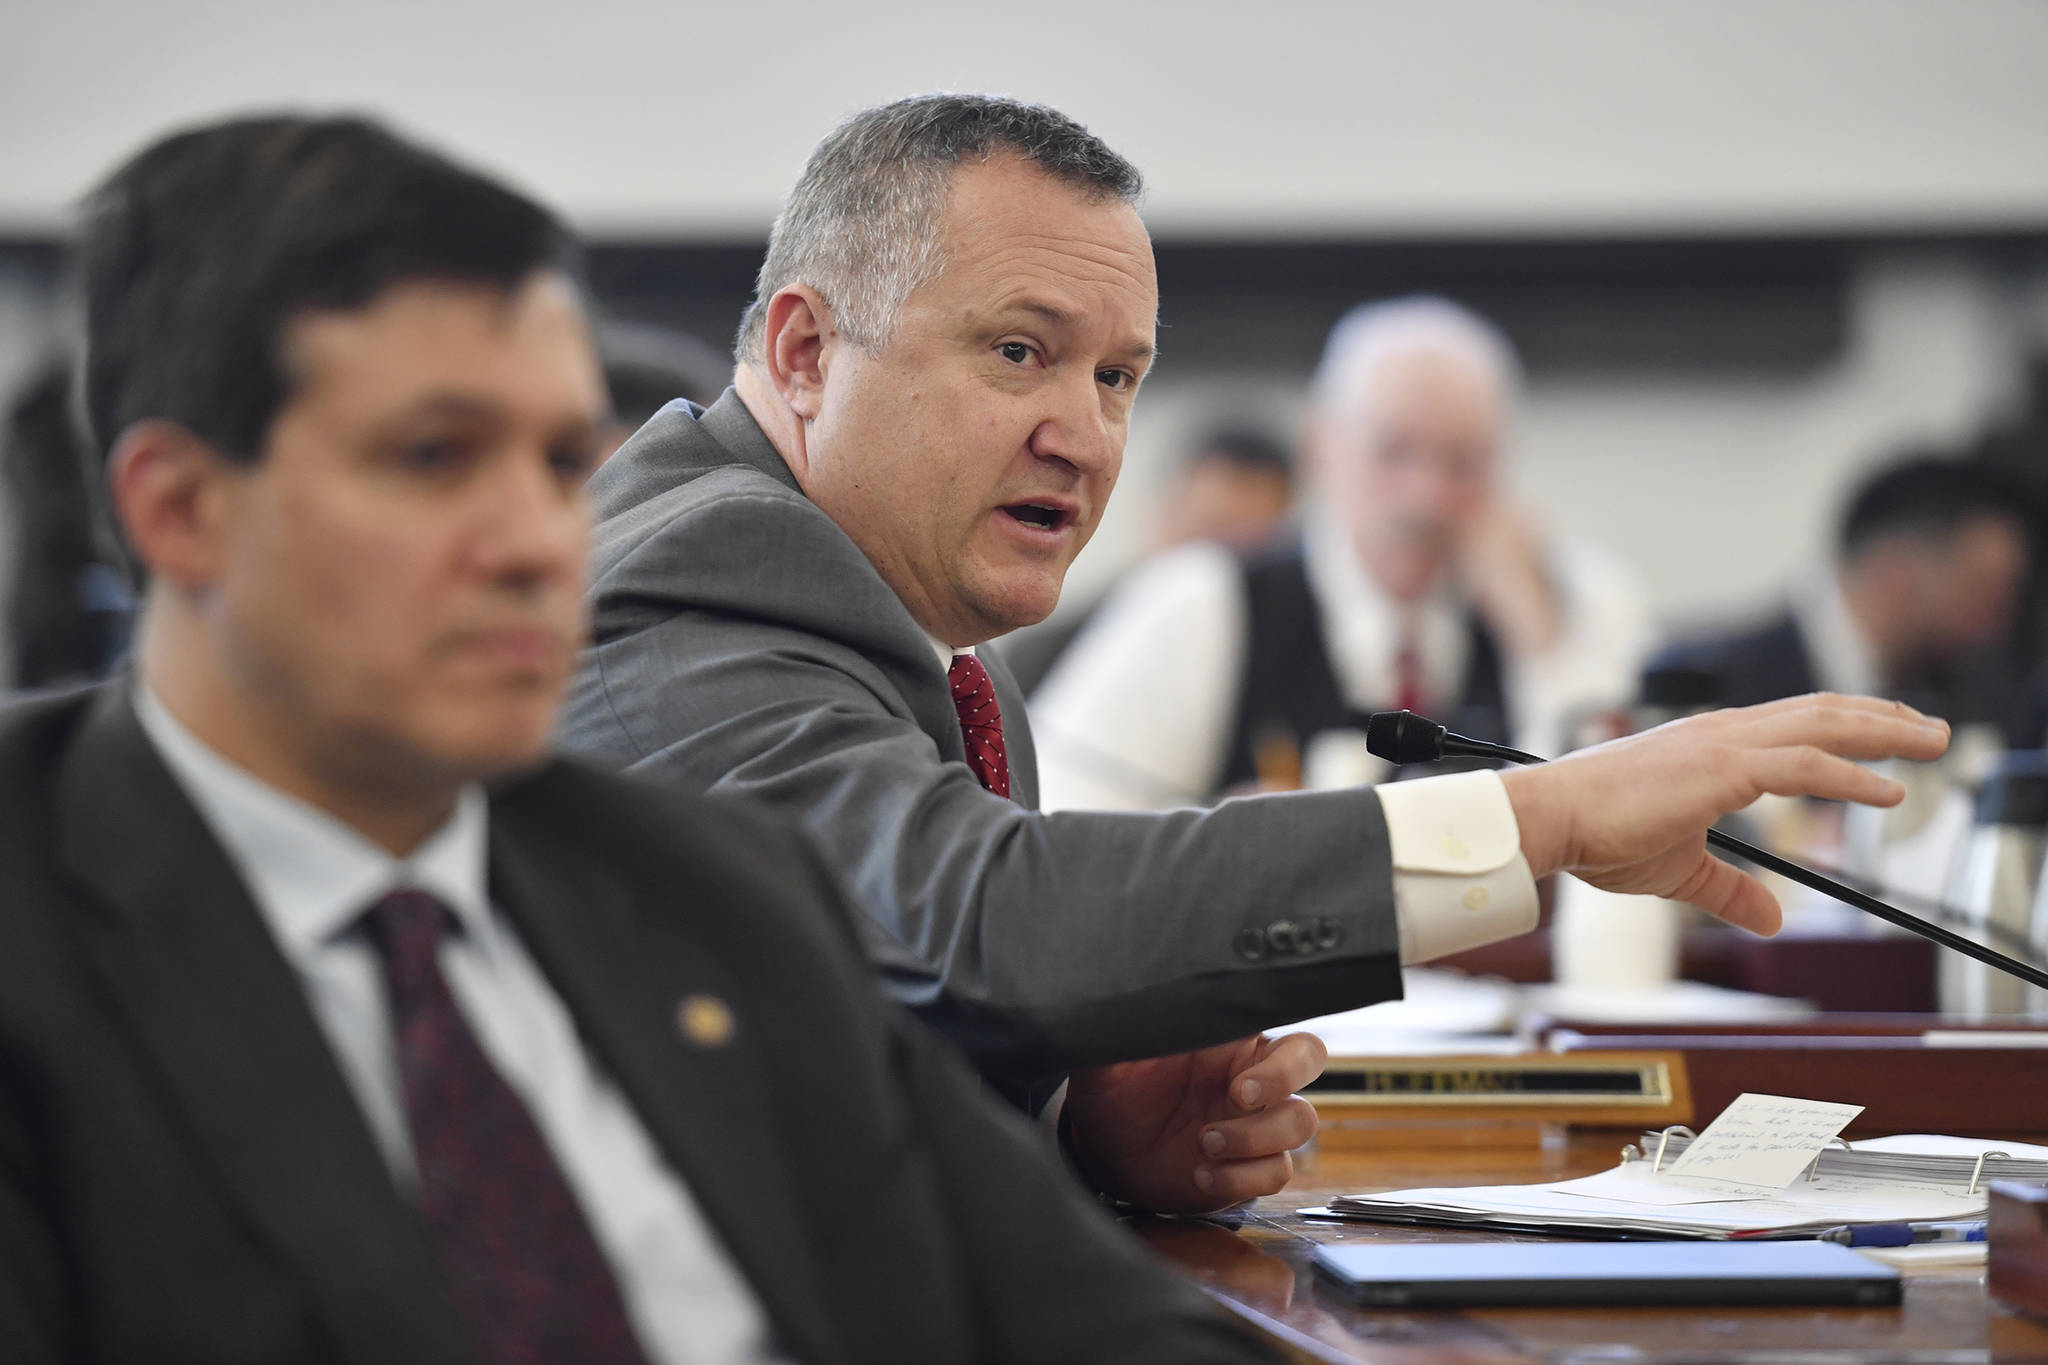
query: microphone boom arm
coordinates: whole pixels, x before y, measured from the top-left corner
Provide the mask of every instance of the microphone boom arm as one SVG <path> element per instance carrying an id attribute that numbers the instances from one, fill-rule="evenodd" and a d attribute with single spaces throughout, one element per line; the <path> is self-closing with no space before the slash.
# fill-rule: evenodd
<path id="1" fill-rule="evenodd" d="M 1706 832 L 1707 844 L 2036 986 L 2048 989 L 2048 971 L 2007 955 L 1945 927 L 1914 916 L 1879 899 L 1711 826 Z M 1543 758 L 1515 749 L 1451 733 L 1442 725 L 1406 711 L 1374 714 L 1368 726 L 1368 746 L 1376 755 L 1398 764 L 1430 761 L 1452 756 L 1493 758 L 1527 766 L 1544 763 Z"/>

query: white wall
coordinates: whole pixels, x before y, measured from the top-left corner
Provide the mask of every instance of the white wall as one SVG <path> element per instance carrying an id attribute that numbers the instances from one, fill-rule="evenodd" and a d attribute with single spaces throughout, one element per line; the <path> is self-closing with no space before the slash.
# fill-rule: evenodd
<path id="1" fill-rule="evenodd" d="M 615 0 L 11 0 L 0 8 L 0 227 L 45 226 L 111 162 L 172 122 L 254 105 L 313 104 L 368 107 L 517 177 L 592 227 L 757 233 L 812 142 L 844 110 L 924 88 L 989 88 L 1053 102 L 1089 122 L 1147 170 L 1158 228 L 1358 232 L 1769 227 L 2041 221 L 2048 211 L 2048 7 L 2037 0 L 1408 0 L 1035 1 L 1025 5 L 784 0 L 777 4 Z"/>

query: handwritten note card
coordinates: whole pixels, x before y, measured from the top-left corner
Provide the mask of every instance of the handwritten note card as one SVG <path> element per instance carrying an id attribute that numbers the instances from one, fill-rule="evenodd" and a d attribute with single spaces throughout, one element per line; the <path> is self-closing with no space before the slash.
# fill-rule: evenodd
<path id="1" fill-rule="evenodd" d="M 1801 1176 L 1820 1151 L 1863 1109 L 1859 1106 L 1747 1093 L 1740 1095 L 1673 1161 L 1665 1164 L 1660 1174 L 1690 1186 L 1754 1198 L 1780 1193 Z"/>

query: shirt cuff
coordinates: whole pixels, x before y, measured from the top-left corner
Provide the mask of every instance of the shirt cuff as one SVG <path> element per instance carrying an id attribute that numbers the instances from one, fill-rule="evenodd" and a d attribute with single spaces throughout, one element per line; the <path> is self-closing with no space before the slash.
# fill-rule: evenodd
<path id="1" fill-rule="evenodd" d="M 1403 966 L 1419 963 L 1522 933 L 1537 926 L 1538 902 L 1534 882 L 1520 848 L 1520 834 L 1506 791 L 1494 771 L 1475 771 L 1383 785 L 1375 788 L 1384 812 L 1393 864 L 1393 892 Z"/>

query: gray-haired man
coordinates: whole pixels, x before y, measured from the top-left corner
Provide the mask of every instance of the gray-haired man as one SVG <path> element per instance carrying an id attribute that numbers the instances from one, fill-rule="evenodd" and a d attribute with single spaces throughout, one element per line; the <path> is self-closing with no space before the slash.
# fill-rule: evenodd
<path id="1" fill-rule="evenodd" d="M 1077 1159 L 1101 1187 L 1162 1209 L 1209 1207 L 1280 1188 L 1313 1116 L 1288 1095 L 1321 1066 L 1319 1044 L 1244 1036 L 1271 1024 L 1396 995 L 1399 966 L 1527 927 L 1536 913 L 1532 876 L 1566 866 L 1619 889 L 1680 894 L 1752 927 L 1776 924 L 1769 893 L 1703 852 L 1705 825 L 1765 789 L 1896 800 L 1896 788 L 1830 753 L 1937 752 L 1944 728 L 1889 706 L 1833 699 L 1723 715 L 1534 771 L 1232 802 L 1208 811 L 1041 814 L 1022 703 L 1000 666 L 983 670 L 973 646 L 1046 615 L 1114 486 L 1134 393 L 1152 359 L 1157 287 L 1133 167 L 1058 112 L 997 98 L 929 95 L 857 113 L 819 145 L 778 222 L 742 334 L 735 386 L 707 411 L 672 404 L 629 441 L 590 485 L 597 508 L 595 639 L 570 703 L 568 744 L 662 780 L 762 800 L 800 819 L 823 846 L 865 916 L 870 954 L 893 992 L 965 1046 L 992 1081 L 1030 1102 L 1060 1070 L 1076 1067 L 1063 1110 Z"/>

